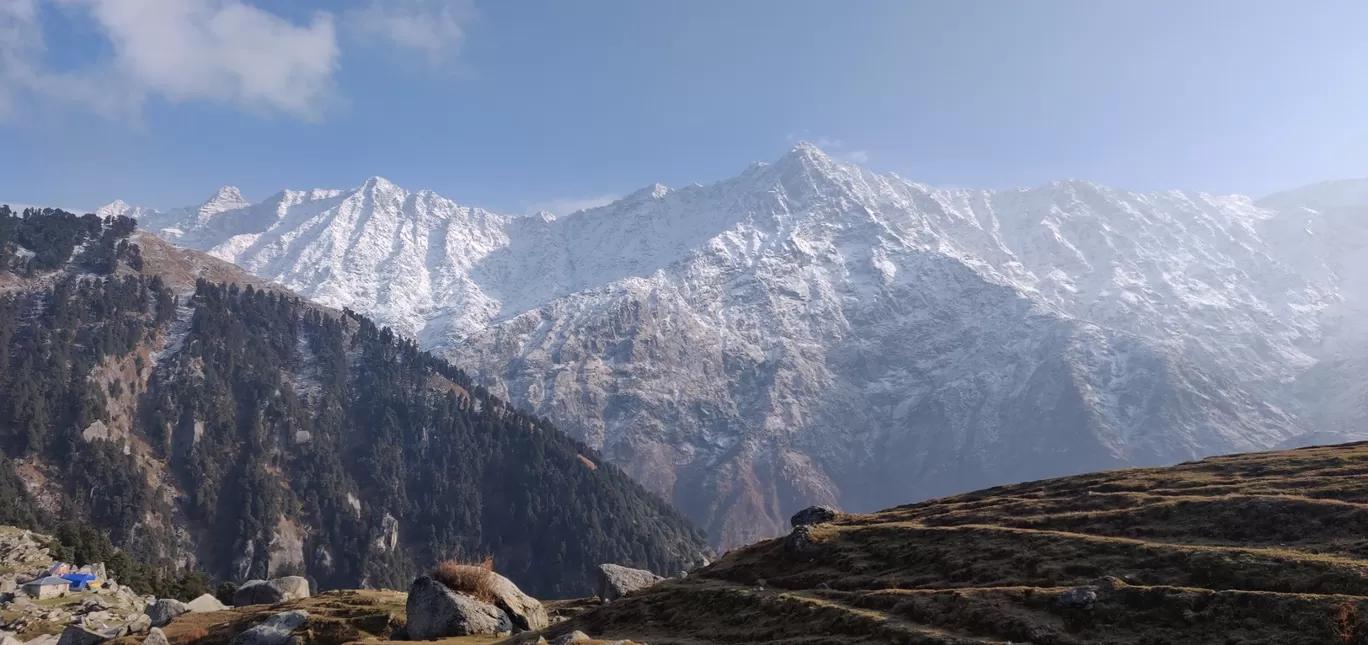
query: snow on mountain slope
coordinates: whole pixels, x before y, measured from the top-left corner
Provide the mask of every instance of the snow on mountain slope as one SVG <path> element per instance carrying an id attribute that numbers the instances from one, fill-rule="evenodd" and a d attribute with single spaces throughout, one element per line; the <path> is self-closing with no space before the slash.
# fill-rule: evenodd
<path id="1" fill-rule="evenodd" d="M 113 203 L 106 212 L 134 213 L 169 239 L 209 252 L 330 306 L 353 308 L 410 334 L 605 452 L 647 485 L 675 501 L 725 547 L 775 533 L 795 508 L 819 501 L 862 510 L 1009 481 L 1132 464 L 1154 464 L 1279 444 L 1311 429 L 1308 392 L 1326 389 L 1303 379 L 1349 357 L 1357 321 L 1343 313 L 1368 290 L 1346 271 L 1358 246 L 1340 233 L 1360 220 L 1304 208 L 1310 197 L 1288 197 L 1293 205 L 1178 191 L 1141 195 L 1074 180 L 1014 191 L 942 190 L 838 163 L 804 143 L 773 164 L 754 164 L 738 176 L 707 186 L 649 187 L 613 204 L 561 217 L 500 215 L 458 205 L 429 192 L 409 193 L 378 177 L 351 191 L 284 192 L 251 206 L 228 188 L 201 207 L 151 214 Z"/>

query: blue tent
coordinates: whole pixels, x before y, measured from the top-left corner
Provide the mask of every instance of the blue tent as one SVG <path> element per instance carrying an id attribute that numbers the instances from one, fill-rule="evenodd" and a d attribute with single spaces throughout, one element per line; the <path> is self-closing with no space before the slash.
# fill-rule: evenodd
<path id="1" fill-rule="evenodd" d="M 87 588 L 89 582 L 93 581 L 97 578 L 93 574 L 77 572 L 73 572 L 59 576 L 63 579 L 69 581 L 71 590 L 83 590 Z"/>

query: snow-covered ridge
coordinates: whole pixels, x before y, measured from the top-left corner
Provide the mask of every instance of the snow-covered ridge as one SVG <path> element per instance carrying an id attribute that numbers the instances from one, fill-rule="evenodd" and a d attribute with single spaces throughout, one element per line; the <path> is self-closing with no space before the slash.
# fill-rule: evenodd
<path id="1" fill-rule="evenodd" d="M 1368 223 L 1352 181 L 1310 187 L 1261 200 L 1188 191 L 1136 193 L 1076 180 L 1017 190 L 945 190 L 839 163 L 806 143 L 777 160 L 708 186 L 649 186 L 613 204 L 560 217 L 502 215 L 454 203 L 431 192 L 410 192 L 378 177 L 348 191 L 285 191 L 252 205 L 227 188 L 204 205 L 158 213 L 113 203 L 100 212 L 132 214 L 165 237 L 218 256 L 330 306 L 351 307 L 413 336 L 599 448 L 705 525 L 724 544 L 774 533 L 796 506 L 827 501 L 858 510 L 1022 478 L 1272 446 L 1308 430 L 1345 430 L 1366 417 L 1356 395 L 1368 380 L 1352 369 L 1368 351 L 1359 308 L 1368 306 Z"/>

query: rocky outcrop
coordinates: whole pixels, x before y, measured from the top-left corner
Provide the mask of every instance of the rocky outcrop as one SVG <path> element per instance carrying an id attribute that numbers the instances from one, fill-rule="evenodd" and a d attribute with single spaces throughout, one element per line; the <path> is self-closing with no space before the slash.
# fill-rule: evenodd
<path id="1" fill-rule="evenodd" d="M 829 506 L 824 506 L 818 505 L 806 508 L 794 514 L 790 520 L 790 524 L 794 527 L 819 524 L 832 521 L 839 516 L 839 511 Z"/>
<path id="2" fill-rule="evenodd" d="M 512 633 L 514 626 L 508 614 L 498 607 L 453 591 L 431 577 L 421 576 L 415 580 L 410 589 L 405 608 L 407 620 L 405 629 L 410 640 L 430 640 L 456 636 L 479 635 L 503 635 Z"/>
<path id="3" fill-rule="evenodd" d="M 293 632 L 308 623 L 308 612 L 296 610 L 281 613 L 271 617 L 262 623 L 243 632 L 230 641 L 230 645 L 286 645 L 292 642 Z"/>
<path id="4" fill-rule="evenodd" d="M 167 625 L 177 616 L 190 612 L 191 608 L 185 603 L 174 599 L 160 599 L 148 606 L 145 613 L 150 618 L 152 626 L 159 627 Z"/>
<path id="5" fill-rule="evenodd" d="M 665 578 L 646 570 L 631 568 L 613 564 L 601 564 L 599 568 L 599 574 L 597 584 L 597 595 L 604 601 L 612 601 L 634 591 L 656 584 Z"/>
<path id="6" fill-rule="evenodd" d="M 288 576 L 269 580 L 251 580 L 246 582 L 234 592 L 233 600 L 234 606 L 241 606 L 261 604 L 275 604 L 310 597 L 310 590 L 308 580 L 299 576 Z"/>

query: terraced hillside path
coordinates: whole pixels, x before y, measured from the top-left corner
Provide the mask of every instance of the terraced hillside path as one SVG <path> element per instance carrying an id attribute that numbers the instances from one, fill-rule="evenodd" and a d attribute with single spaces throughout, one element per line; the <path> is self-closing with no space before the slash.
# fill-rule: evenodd
<path id="1" fill-rule="evenodd" d="M 1220 457 L 1165 468 L 1124 470 L 1005 486 L 864 515 L 847 515 L 813 528 L 808 548 L 788 549 L 780 538 L 737 550 L 685 579 L 669 581 L 576 617 L 551 631 L 579 629 L 603 638 L 630 638 L 655 644 L 917 644 L 1150 645 L 1200 643 L 1223 645 L 1368 645 L 1368 443 Z"/>

